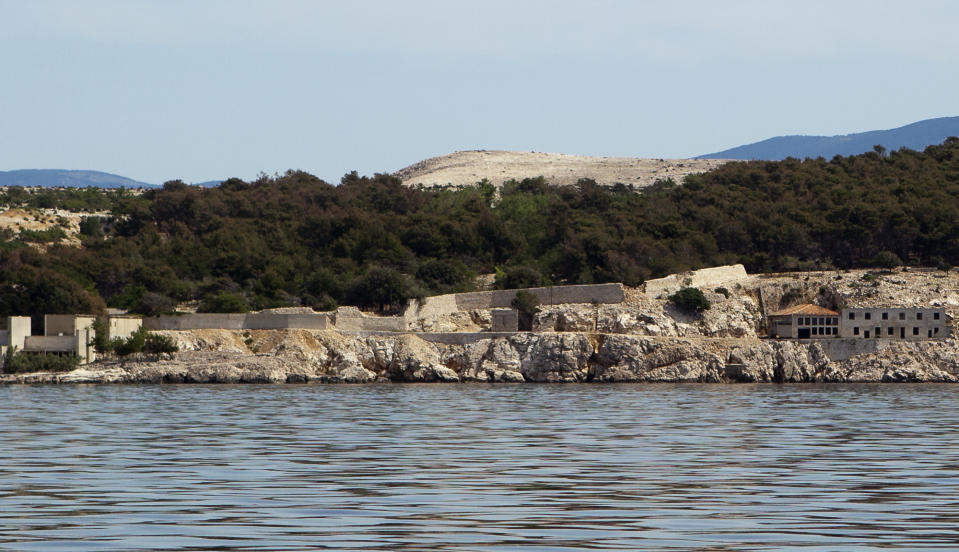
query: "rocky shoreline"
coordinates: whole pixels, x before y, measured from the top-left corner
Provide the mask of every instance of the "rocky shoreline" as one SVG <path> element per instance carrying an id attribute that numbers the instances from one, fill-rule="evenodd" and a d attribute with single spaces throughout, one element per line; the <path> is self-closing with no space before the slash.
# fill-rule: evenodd
<path id="1" fill-rule="evenodd" d="M 955 339 L 914 342 L 890 342 L 877 350 L 833 361 L 820 343 L 744 338 L 672 337 L 580 332 L 522 332 L 451 344 L 427 340 L 413 333 L 359 335 L 330 331 L 288 330 L 262 330 L 254 333 L 222 330 L 168 332 L 180 344 L 181 352 L 165 357 L 98 361 L 67 373 L 0 374 L 0 384 L 143 383 L 368 383 L 380 382 L 599 383 L 636 382 L 729 383 L 746 382 L 959 382 L 959 351 Z"/>

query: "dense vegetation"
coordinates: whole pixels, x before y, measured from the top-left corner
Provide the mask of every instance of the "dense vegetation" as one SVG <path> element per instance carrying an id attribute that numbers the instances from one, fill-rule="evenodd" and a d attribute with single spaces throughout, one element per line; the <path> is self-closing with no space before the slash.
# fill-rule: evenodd
<path id="1" fill-rule="evenodd" d="M 75 369 L 80 363 L 80 357 L 74 354 L 66 354 L 26 352 L 16 351 L 14 346 L 7 350 L 2 363 L 3 372 L 8 374 L 40 372 L 66 372 Z"/>
<path id="2" fill-rule="evenodd" d="M 634 285 L 652 277 L 703 266 L 742 262 L 752 271 L 881 265 L 900 259 L 911 264 L 950 265 L 959 262 L 959 138 L 921 152 L 881 150 L 851 157 L 773 162 L 735 162 L 712 172 L 687 178 L 685 186 L 663 181 L 639 194 L 624 184 L 606 188 L 586 180 L 574 187 L 551 187 L 540 178 L 507 183 L 498 195 L 489 183 L 462 190 L 410 189 L 391 176 L 360 177 L 352 172 L 336 187 L 300 171 L 248 183 L 234 178 L 213 189 L 194 188 L 175 181 L 141 195 L 111 194 L 112 223 L 87 225 L 82 248 L 51 245 L 43 254 L 34 247 L 17 246 L 9 235 L 0 250 L 0 313 L 96 312 L 107 304 L 149 314 L 169 310 L 179 301 L 199 300 L 203 310 L 238 310 L 300 304 L 326 309 L 344 303 L 395 311 L 409 297 L 470 289 L 474 274 L 496 271 L 500 287 L 619 281 Z"/>

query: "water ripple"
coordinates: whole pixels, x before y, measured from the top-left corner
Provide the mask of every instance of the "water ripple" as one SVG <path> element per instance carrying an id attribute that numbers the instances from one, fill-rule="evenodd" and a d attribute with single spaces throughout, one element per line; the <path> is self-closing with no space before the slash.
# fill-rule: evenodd
<path id="1" fill-rule="evenodd" d="M 0 548 L 19 550 L 606 550 L 955 550 L 959 539 L 959 404 L 954 387 L 939 385 L 748 386 L 698 385 L 551 385 L 193 386 L 13 386 L 0 388 Z"/>

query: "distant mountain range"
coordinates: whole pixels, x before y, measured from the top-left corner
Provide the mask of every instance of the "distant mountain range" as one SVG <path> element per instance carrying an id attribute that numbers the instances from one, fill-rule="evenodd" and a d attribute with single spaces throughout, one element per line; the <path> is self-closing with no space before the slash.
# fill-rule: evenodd
<path id="1" fill-rule="evenodd" d="M 122 176 L 98 171 L 80 170 L 38 169 L 25 169 L 21 170 L 0 171 L 0 187 L 9 186 L 36 187 L 87 187 L 110 188 L 154 188 L 160 185 L 138 181 Z M 214 187 L 220 184 L 221 180 L 215 180 L 192 184 L 203 187 Z"/>
<path id="2" fill-rule="evenodd" d="M 890 130 L 879 130 L 836 136 L 806 136 L 800 135 L 780 136 L 714 153 L 698 156 L 699 159 L 781 160 L 791 156 L 800 159 L 822 157 L 828 160 L 837 155 L 846 156 L 858 154 L 871 150 L 876 145 L 881 145 L 891 151 L 904 147 L 922 152 L 927 146 L 940 144 L 949 136 L 959 136 L 959 117 L 943 117 L 921 121 Z"/>
<path id="3" fill-rule="evenodd" d="M 0 186 L 47 187 L 74 187 L 125 188 L 148 188 L 155 187 L 155 185 L 112 174 L 97 171 L 77 170 L 42 169 L 25 169 L 23 170 L 0 171 Z"/>

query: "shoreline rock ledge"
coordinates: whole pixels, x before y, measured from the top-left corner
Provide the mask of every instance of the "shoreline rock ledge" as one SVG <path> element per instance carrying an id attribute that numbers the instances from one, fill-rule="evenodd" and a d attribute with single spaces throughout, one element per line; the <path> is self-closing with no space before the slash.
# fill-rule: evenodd
<path id="1" fill-rule="evenodd" d="M 484 336 L 462 343 L 445 343 L 412 333 L 345 333 L 329 330 L 259 330 L 248 332 L 221 330 L 163 331 L 177 342 L 181 352 L 158 359 L 108 360 L 88 364 L 68 373 L 0 374 L 0 384 L 163 383 L 334 383 L 413 382 L 561 383 L 671 382 L 704 383 L 771 382 L 959 382 L 959 350 L 955 339 L 885 343 L 871 351 L 842 355 L 818 342 L 781 341 L 752 338 L 677 337 L 578 332 L 524 332 Z"/>

